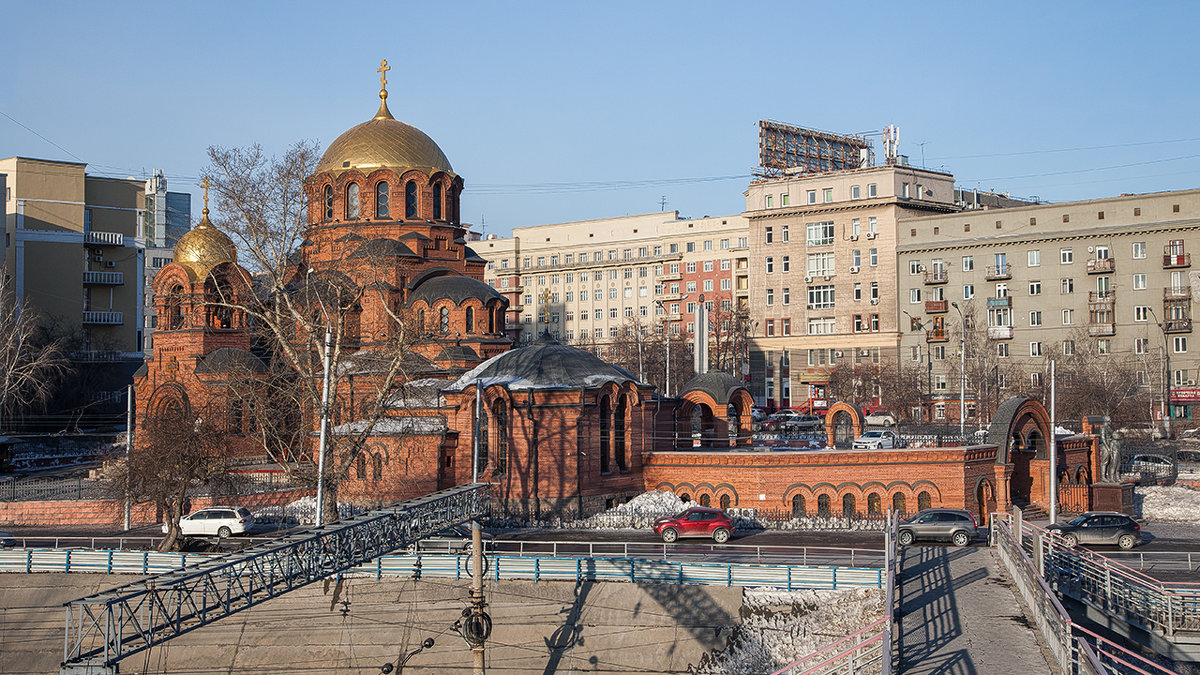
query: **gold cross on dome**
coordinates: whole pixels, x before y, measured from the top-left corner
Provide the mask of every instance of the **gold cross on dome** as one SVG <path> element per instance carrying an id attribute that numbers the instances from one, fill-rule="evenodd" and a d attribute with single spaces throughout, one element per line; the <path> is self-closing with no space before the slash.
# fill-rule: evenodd
<path id="1" fill-rule="evenodd" d="M 212 186 L 212 185 L 207 176 L 205 176 L 203 181 L 200 185 L 204 190 L 203 198 L 204 200 L 204 208 L 203 212 L 206 216 L 208 213 L 208 203 L 209 199 L 208 192 L 208 188 Z"/>
<path id="2" fill-rule="evenodd" d="M 386 92 L 386 86 L 387 82 L 385 73 L 391 69 L 386 59 L 382 59 L 379 67 L 376 71 L 380 73 L 381 89 Z"/>

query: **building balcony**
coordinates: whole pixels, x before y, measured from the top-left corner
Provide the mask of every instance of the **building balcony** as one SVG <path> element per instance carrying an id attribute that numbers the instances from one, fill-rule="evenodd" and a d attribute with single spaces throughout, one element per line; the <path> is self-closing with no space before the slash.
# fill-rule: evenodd
<path id="1" fill-rule="evenodd" d="M 1186 300 L 1191 298 L 1191 288 L 1187 286 L 1177 286 L 1175 287 L 1166 287 L 1163 294 L 1164 300 Z"/>
<path id="2" fill-rule="evenodd" d="M 994 308 L 1010 308 L 1012 305 L 1012 300 L 1011 296 L 1006 296 L 1002 297 L 991 297 L 987 298 L 987 306 L 989 309 Z"/>
<path id="3" fill-rule="evenodd" d="M 1192 329 L 1192 320 L 1190 318 L 1172 319 L 1168 319 L 1163 322 L 1163 329 L 1164 333 L 1190 333 Z"/>
<path id="4" fill-rule="evenodd" d="M 924 283 L 928 285 L 939 284 L 943 284 L 947 283 L 948 279 L 947 271 L 944 269 L 936 269 L 924 272 Z"/>
<path id="5" fill-rule="evenodd" d="M 665 273 L 654 278 L 657 281 L 678 281 L 682 279 L 682 273 L 677 272 L 675 273 Z"/>
<path id="6" fill-rule="evenodd" d="M 118 311 L 83 311 L 83 325 L 123 325 L 123 313 Z"/>
<path id="7" fill-rule="evenodd" d="M 988 266 L 986 270 L 986 279 L 990 281 L 1003 280 L 1011 279 L 1011 266 L 1006 264 L 1002 265 L 996 265 Z"/>
<path id="8" fill-rule="evenodd" d="M 948 301 L 944 300 L 932 300 L 928 301 L 925 301 L 925 312 L 930 314 L 939 313 L 945 313 L 948 311 L 949 305 Z"/>
<path id="9" fill-rule="evenodd" d="M 123 241 L 124 235 L 120 233 L 97 231 L 90 231 L 84 235 L 84 246 L 124 246 Z"/>
<path id="10" fill-rule="evenodd" d="M 83 283 L 89 285 L 123 285 L 123 273 L 118 271 L 84 271 L 83 276 Z"/>
<path id="11" fill-rule="evenodd" d="M 1163 268 L 1184 268 L 1190 266 L 1190 253 L 1182 252 L 1172 252 L 1168 249 L 1166 249 L 1163 256 Z"/>
<path id="12" fill-rule="evenodd" d="M 1088 334 L 1093 337 L 1102 336 L 1110 336 L 1115 335 L 1116 330 L 1115 323 L 1093 323 L 1088 325 Z"/>
<path id="13" fill-rule="evenodd" d="M 988 326 L 988 338 L 992 340 L 1005 340 L 1013 338 L 1013 326 Z"/>
<path id="14" fill-rule="evenodd" d="M 947 342 L 949 338 L 946 329 L 935 329 L 933 330 L 926 331 L 926 340 L 931 343 L 940 342 Z"/>
<path id="15" fill-rule="evenodd" d="M 1087 274 L 1102 274 L 1114 272 L 1115 266 L 1115 259 L 1110 257 L 1109 258 L 1091 259 L 1087 260 Z"/>
<path id="16" fill-rule="evenodd" d="M 1089 304 L 1103 304 L 1110 305 L 1114 302 L 1115 295 L 1114 291 L 1091 291 L 1089 294 Z"/>

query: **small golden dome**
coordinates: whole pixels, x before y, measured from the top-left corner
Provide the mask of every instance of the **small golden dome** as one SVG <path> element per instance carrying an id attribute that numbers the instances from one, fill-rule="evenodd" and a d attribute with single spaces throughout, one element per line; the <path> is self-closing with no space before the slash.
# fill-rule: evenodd
<path id="1" fill-rule="evenodd" d="M 316 169 L 316 173 L 328 171 L 336 174 L 352 168 L 358 169 L 366 173 L 379 168 L 388 168 L 400 173 L 410 169 L 418 169 L 430 175 L 440 171 L 454 174 L 450 163 L 438 145 L 428 136 L 417 128 L 394 119 L 386 105 L 386 92 L 381 92 L 381 105 L 375 117 L 344 132 L 327 148 Z"/>
<path id="2" fill-rule="evenodd" d="M 208 218 L 208 211 L 206 207 L 202 219 L 194 228 L 179 239 L 174 250 L 174 261 L 182 264 L 193 272 L 197 279 L 203 279 L 215 266 L 228 262 L 236 262 L 236 247 L 232 239 L 216 228 Z"/>

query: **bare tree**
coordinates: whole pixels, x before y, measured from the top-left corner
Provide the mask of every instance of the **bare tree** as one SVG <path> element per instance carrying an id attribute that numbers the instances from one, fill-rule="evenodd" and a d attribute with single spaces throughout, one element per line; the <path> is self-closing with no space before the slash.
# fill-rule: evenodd
<path id="1" fill-rule="evenodd" d="M 743 362 L 748 356 L 748 344 L 752 322 L 748 309 L 736 306 L 728 295 L 715 294 L 714 299 L 714 310 L 709 314 L 710 332 L 709 367 L 713 370 L 740 376 Z"/>
<path id="2" fill-rule="evenodd" d="M 175 550 L 181 536 L 179 521 L 189 508 L 190 498 L 198 488 L 225 474 L 228 467 L 224 451 L 225 435 L 223 428 L 209 415 L 195 413 L 177 405 L 172 405 L 146 415 L 137 450 L 130 453 L 121 465 L 108 475 L 112 493 L 127 491 L 133 502 L 154 502 L 163 515 L 169 531 L 159 547 L 160 551 Z"/>
<path id="3" fill-rule="evenodd" d="M 1150 405 L 1149 391 L 1139 383 L 1139 371 L 1148 372 L 1146 363 L 1136 358 L 1131 359 L 1101 352 L 1100 338 L 1090 336 L 1084 329 L 1078 329 L 1066 340 L 1049 347 L 1056 356 L 1056 413 L 1059 418 L 1079 420 L 1088 415 L 1103 415 L 1115 420 L 1140 420 Z M 1048 372 L 1043 381 L 1043 389 L 1049 390 Z"/>
<path id="4" fill-rule="evenodd" d="M 306 268 L 300 253 L 308 228 L 303 180 L 313 173 L 319 155 L 315 144 L 301 142 L 294 145 L 282 158 L 268 158 L 258 146 L 241 149 L 209 148 L 210 165 L 204 173 L 216 189 L 218 211 L 223 215 L 214 222 L 233 236 L 240 250 L 239 262 L 254 274 L 255 291 L 248 299 L 222 295 L 208 301 L 243 313 L 257 330 L 260 343 L 269 346 L 273 369 L 289 375 L 247 389 L 247 393 L 259 392 L 246 408 L 259 416 L 272 416 L 276 423 L 257 426 L 267 450 L 286 460 L 295 454 L 298 427 L 309 437 L 322 410 L 323 376 L 330 377 L 330 418 L 341 425 L 328 435 L 324 481 L 324 521 L 336 521 L 338 489 L 380 422 L 396 410 L 393 398 L 399 386 L 429 364 L 411 349 L 428 333 L 422 319 L 395 305 L 387 293 L 403 286 L 414 271 L 386 247 L 346 246 L 343 251 L 330 251 Z M 370 303 L 386 314 L 387 324 L 379 334 L 363 336 L 360 323 L 363 305 Z M 279 424 L 280 419 L 304 419 L 301 425 Z M 330 348 L 325 347 L 326 330 L 330 335 Z"/>
<path id="5" fill-rule="evenodd" d="M 0 428 L 17 413 L 24 412 L 47 401 L 56 391 L 56 384 L 70 370 L 64 352 L 66 340 L 61 333 L 57 334 L 42 322 L 34 307 L 25 299 L 16 297 L 10 278 L 5 273 L 0 280 L 0 367 L 3 371 L 0 381 Z"/>

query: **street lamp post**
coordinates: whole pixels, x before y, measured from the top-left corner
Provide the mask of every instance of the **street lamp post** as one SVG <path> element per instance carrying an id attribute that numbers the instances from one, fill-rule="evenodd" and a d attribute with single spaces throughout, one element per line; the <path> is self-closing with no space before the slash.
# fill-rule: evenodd
<path id="1" fill-rule="evenodd" d="M 1170 384 L 1169 379 L 1171 374 L 1170 365 L 1170 347 L 1166 332 L 1165 322 L 1159 320 L 1152 307 L 1147 307 L 1159 328 L 1163 338 L 1163 346 L 1162 350 L 1163 358 L 1163 371 L 1162 384 L 1164 437 L 1171 438 L 1171 409 L 1169 397 L 1170 393 Z"/>
<path id="2" fill-rule="evenodd" d="M 389 662 L 381 666 L 381 675 L 389 675 L 394 671 L 398 674 L 402 672 L 405 665 L 411 658 L 426 649 L 433 647 L 435 643 L 433 638 L 426 638 L 421 645 L 407 654 L 395 664 Z"/>
<path id="3" fill-rule="evenodd" d="M 960 363 L 960 400 L 959 404 L 960 434 L 965 440 L 965 332 L 966 328 L 964 315 L 957 302 L 951 302 L 951 306 L 957 311 L 960 317 L 960 351 L 959 355 Z"/>

